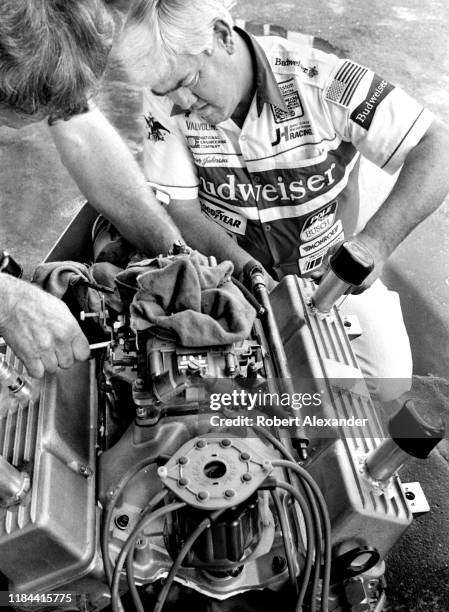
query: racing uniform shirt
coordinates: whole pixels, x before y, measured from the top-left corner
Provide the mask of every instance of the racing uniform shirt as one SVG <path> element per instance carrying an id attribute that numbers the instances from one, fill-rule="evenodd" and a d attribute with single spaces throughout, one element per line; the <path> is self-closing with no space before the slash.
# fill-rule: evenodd
<path id="1" fill-rule="evenodd" d="M 144 172 L 149 181 L 175 199 L 199 199 L 202 212 L 234 236 L 242 247 L 279 277 L 289 272 L 308 276 L 320 267 L 330 247 L 353 235 L 359 214 L 358 166 L 361 154 L 391 174 L 400 168 L 409 152 L 420 140 L 433 120 L 432 114 L 399 88 L 392 85 L 369 69 L 354 62 L 280 37 L 253 37 L 236 28 L 249 46 L 256 72 L 256 91 L 242 128 L 229 119 L 217 125 L 211 125 L 194 112 L 184 111 L 165 98 L 159 98 L 146 91 L 144 95 L 144 111 L 148 132 L 144 144 Z"/>

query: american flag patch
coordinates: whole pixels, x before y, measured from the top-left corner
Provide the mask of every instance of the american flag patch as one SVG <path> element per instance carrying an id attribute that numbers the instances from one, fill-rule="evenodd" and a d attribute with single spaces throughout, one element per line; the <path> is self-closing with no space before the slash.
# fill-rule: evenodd
<path id="1" fill-rule="evenodd" d="M 356 89 L 368 69 L 353 62 L 347 60 L 339 69 L 332 82 L 327 89 L 325 96 L 328 100 L 335 102 L 344 106 L 347 106 L 351 100 Z"/>

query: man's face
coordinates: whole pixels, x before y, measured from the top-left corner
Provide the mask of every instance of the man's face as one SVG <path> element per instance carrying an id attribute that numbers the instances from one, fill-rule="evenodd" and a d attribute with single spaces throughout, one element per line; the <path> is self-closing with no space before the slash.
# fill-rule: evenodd
<path id="1" fill-rule="evenodd" d="M 0 127 L 5 126 L 14 129 L 20 129 L 34 123 L 41 121 L 44 117 L 46 113 L 42 113 L 31 115 L 25 115 L 25 114 L 16 112 L 15 110 L 8 106 L 2 106 L 0 103 Z"/>
<path id="2" fill-rule="evenodd" d="M 171 101 L 186 110 L 195 111 L 205 120 L 214 125 L 224 121 L 230 117 L 240 102 L 241 94 L 238 88 L 229 54 L 224 46 L 216 43 L 212 51 L 204 51 L 198 55 L 179 55 L 162 76 L 152 83 L 152 92 L 158 96 L 167 95 Z"/>

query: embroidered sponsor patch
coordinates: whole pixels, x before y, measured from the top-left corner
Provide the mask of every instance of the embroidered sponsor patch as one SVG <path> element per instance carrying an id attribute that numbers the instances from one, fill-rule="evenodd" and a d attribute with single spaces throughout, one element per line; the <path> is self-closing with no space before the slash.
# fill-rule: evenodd
<path id="1" fill-rule="evenodd" d="M 233 165 L 233 159 L 231 156 L 227 157 L 223 157 L 218 154 L 214 155 L 215 154 L 197 154 L 193 154 L 194 161 L 197 166 L 206 167 L 217 167 L 221 168 L 226 167 Z"/>
<path id="2" fill-rule="evenodd" d="M 341 220 L 338 220 L 331 228 L 329 231 L 312 241 L 308 242 L 304 244 L 299 247 L 300 255 L 303 256 L 309 255 L 321 249 L 326 247 L 333 242 L 337 235 L 343 231 L 342 224 Z"/>
<path id="3" fill-rule="evenodd" d="M 286 73 L 293 72 L 297 73 L 301 73 L 307 76 L 312 79 L 318 76 L 319 72 L 317 64 L 311 65 L 306 65 L 302 60 L 298 58 L 294 58 L 286 56 L 280 57 L 273 57 L 273 65 L 275 72 Z"/>
<path id="4" fill-rule="evenodd" d="M 328 87 L 325 94 L 325 98 L 346 107 L 348 106 L 354 94 L 364 75 L 367 73 L 368 69 L 353 62 L 346 60 L 340 68 L 331 83 Z"/>
<path id="5" fill-rule="evenodd" d="M 343 231 L 339 234 L 327 244 L 325 248 L 322 248 L 315 252 L 305 256 L 298 259 L 298 264 L 300 272 L 303 275 L 310 273 L 317 269 L 321 267 L 328 252 L 330 247 L 343 241 L 344 239 L 344 233 Z"/>
<path id="6" fill-rule="evenodd" d="M 236 213 L 212 204 L 209 202 L 204 200 L 200 200 L 201 210 L 202 213 L 207 216 L 230 232 L 245 236 L 247 223 L 247 219 Z"/>
<path id="7" fill-rule="evenodd" d="M 226 144 L 226 140 L 217 132 L 211 132 L 213 133 L 201 134 L 186 134 L 186 138 L 187 144 L 191 150 L 195 149 L 213 151 L 218 150 L 222 150 Z"/>
<path id="8" fill-rule="evenodd" d="M 166 128 L 149 113 L 144 117 L 148 132 L 147 133 L 147 138 L 154 142 L 160 141 L 164 141 L 166 136 L 171 131 Z"/>
<path id="9" fill-rule="evenodd" d="M 278 84 L 279 88 L 288 110 L 287 112 L 273 105 L 271 105 L 274 118 L 276 123 L 279 123 L 304 116 L 304 111 L 299 94 L 296 88 L 294 79 L 293 78 Z"/>
<path id="10" fill-rule="evenodd" d="M 338 203 L 334 201 L 314 213 L 307 218 L 301 230 L 300 237 L 303 242 L 306 242 L 314 239 L 330 228 L 334 221 Z"/>
<path id="11" fill-rule="evenodd" d="M 355 108 L 350 117 L 352 121 L 353 121 L 368 131 L 374 117 L 375 112 L 379 105 L 394 88 L 391 84 L 374 73 L 374 75 L 369 90 L 364 101 Z"/>

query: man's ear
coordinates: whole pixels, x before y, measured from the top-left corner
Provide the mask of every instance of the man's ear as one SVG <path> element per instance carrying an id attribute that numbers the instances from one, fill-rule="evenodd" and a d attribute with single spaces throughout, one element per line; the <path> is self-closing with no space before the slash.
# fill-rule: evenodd
<path id="1" fill-rule="evenodd" d="M 230 55 L 234 53 L 234 49 L 233 32 L 229 25 L 221 19 L 217 19 L 214 23 L 214 34 L 217 44 L 224 46 L 227 51 Z"/>

